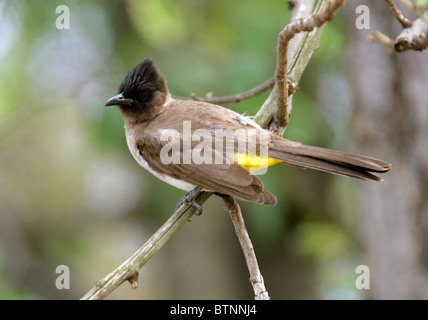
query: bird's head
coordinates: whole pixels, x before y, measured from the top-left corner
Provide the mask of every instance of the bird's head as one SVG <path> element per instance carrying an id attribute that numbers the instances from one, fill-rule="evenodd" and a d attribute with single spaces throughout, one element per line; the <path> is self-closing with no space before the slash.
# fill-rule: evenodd
<path id="1" fill-rule="evenodd" d="M 124 117 L 129 117 L 135 120 L 143 120 L 152 116 L 164 105 L 169 93 L 164 77 L 153 64 L 152 60 L 147 59 L 135 66 L 127 73 L 119 87 L 118 94 L 107 101 L 105 106 L 109 106 L 116 105 L 120 107 L 121 112 Z"/>

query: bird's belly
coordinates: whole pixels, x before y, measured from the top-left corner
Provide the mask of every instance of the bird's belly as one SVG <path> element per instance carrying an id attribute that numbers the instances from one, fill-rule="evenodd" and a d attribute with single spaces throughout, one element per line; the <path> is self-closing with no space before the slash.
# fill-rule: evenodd
<path id="1" fill-rule="evenodd" d="M 184 190 L 188 192 L 196 188 L 196 186 L 190 183 L 172 177 L 166 174 L 160 173 L 152 169 L 142 155 L 140 155 L 139 159 L 136 159 L 139 164 L 148 171 L 161 180 L 179 189 Z"/>
<path id="2" fill-rule="evenodd" d="M 152 174 L 159 179 L 177 188 L 188 192 L 197 187 L 192 184 L 179 179 L 174 178 L 166 174 L 158 172 L 151 168 L 150 166 L 143 156 L 139 151 L 135 144 L 133 144 L 132 138 L 128 140 L 128 146 L 133 156 L 140 166 L 141 166 Z"/>

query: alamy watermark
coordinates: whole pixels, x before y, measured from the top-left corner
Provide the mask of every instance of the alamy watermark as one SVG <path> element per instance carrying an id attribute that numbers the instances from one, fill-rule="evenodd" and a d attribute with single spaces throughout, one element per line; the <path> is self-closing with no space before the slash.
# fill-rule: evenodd
<path id="1" fill-rule="evenodd" d="M 358 15 L 355 21 L 355 25 L 358 30 L 369 29 L 370 29 L 370 10 L 368 6 L 366 5 L 358 5 L 355 10 L 355 13 L 358 14 Z"/>
<path id="2" fill-rule="evenodd" d="M 231 164 L 236 163 L 248 168 L 251 174 L 255 174 L 259 175 L 267 172 L 269 147 L 270 137 L 267 131 L 255 128 L 241 129 L 234 130 L 228 129 L 197 129 L 193 131 L 191 121 L 183 121 L 182 130 L 168 129 L 161 129 L 159 138 L 161 142 L 167 142 L 163 146 L 160 152 L 160 159 L 162 163 L 166 165 L 173 164 Z"/>
<path id="3" fill-rule="evenodd" d="M 58 5 L 55 10 L 55 13 L 58 15 L 55 21 L 55 27 L 59 30 L 70 29 L 70 8 L 66 5 Z M 357 16 L 355 21 L 355 25 L 358 30 L 370 29 L 370 8 L 366 5 L 358 5 L 355 10 L 355 13 L 359 16 Z"/>
<path id="4" fill-rule="evenodd" d="M 68 6 L 66 5 L 59 5 L 58 7 L 57 5 L 55 12 L 60 15 L 58 15 L 55 21 L 55 27 L 59 30 L 66 29 L 70 29 L 70 11 Z"/>
<path id="5" fill-rule="evenodd" d="M 361 290 L 364 289 L 370 289 L 370 270 L 368 266 L 364 265 L 360 265 L 356 267 L 355 273 L 360 275 L 356 278 L 355 284 L 356 288 Z"/>
<path id="6" fill-rule="evenodd" d="M 56 277 L 55 285 L 58 290 L 69 289 L 70 289 L 70 270 L 68 266 L 64 265 L 58 265 L 56 268 L 55 273 L 60 275 Z"/>

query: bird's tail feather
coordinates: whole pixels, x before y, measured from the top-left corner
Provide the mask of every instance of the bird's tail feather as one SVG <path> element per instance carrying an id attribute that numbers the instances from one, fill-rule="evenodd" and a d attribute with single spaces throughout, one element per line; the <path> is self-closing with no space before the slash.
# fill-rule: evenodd
<path id="1" fill-rule="evenodd" d="M 285 163 L 307 168 L 343 175 L 366 180 L 382 181 L 382 179 L 371 173 L 385 173 L 391 169 L 391 164 L 381 160 L 365 156 L 339 151 L 317 147 L 304 145 L 284 139 L 280 138 L 272 140 L 269 149 L 269 158 L 277 159 Z"/>

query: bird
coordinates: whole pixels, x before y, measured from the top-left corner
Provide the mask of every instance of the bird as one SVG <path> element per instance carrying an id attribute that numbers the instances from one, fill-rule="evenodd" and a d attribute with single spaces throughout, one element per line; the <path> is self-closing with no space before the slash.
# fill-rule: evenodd
<path id="1" fill-rule="evenodd" d="M 125 134 L 128 147 L 138 164 L 163 181 L 188 193 L 179 203 L 188 202 L 194 205 L 200 212 L 201 208 L 192 197 L 200 190 L 234 197 L 238 199 L 264 205 L 276 205 L 277 198 L 265 188 L 258 172 L 266 173 L 268 167 L 278 163 L 282 163 L 370 181 L 383 181 L 376 174 L 387 173 L 391 168 L 391 164 L 385 161 L 366 156 L 308 145 L 286 139 L 261 127 L 249 117 L 215 104 L 189 99 L 174 98 L 170 93 L 165 78 L 149 58 L 130 69 L 119 86 L 118 94 L 106 101 L 105 106 L 118 106 L 124 121 Z"/>

